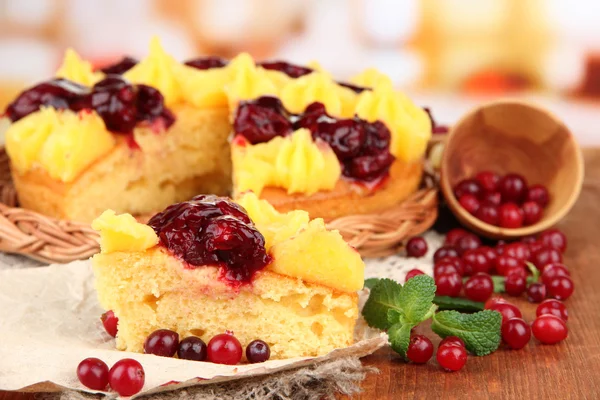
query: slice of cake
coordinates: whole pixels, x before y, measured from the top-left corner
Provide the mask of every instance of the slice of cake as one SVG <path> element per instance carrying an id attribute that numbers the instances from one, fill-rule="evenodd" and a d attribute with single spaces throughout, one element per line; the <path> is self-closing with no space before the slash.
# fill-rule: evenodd
<path id="1" fill-rule="evenodd" d="M 153 217 L 147 225 L 139 223 L 130 215 L 120 215 L 108 210 L 93 222 L 93 227 L 100 231 L 102 252 L 93 257 L 93 266 L 100 303 L 104 308 L 112 310 L 119 319 L 117 347 L 122 350 L 142 352 L 145 338 L 156 329 L 171 329 L 182 337 L 197 336 L 208 342 L 210 338 L 227 330 L 232 331 L 244 346 L 258 337 L 270 345 L 272 359 L 322 355 L 334 349 L 352 344 L 354 326 L 358 315 L 357 292 L 363 285 L 364 264 L 356 251 L 345 243 L 338 232 L 326 230 L 322 219 L 310 220 L 304 210 L 281 214 L 266 202 L 250 193 L 240 198 L 238 205 L 225 198 L 203 195 L 186 202 L 173 205 Z"/>

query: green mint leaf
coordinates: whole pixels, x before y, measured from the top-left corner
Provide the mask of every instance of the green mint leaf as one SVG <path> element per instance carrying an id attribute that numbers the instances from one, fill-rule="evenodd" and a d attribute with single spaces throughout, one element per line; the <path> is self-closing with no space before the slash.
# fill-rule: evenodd
<path id="1" fill-rule="evenodd" d="M 531 280 L 532 278 L 533 282 L 537 282 L 538 281 L 540 276 L 540 272 L 538 268 L 536 268 L 536 266 L 530 262 L 526 262 L 526 264 L 528 268 L 531 272 L 532 273 Z"/>
<path id="2" fill-rule="evenodd" d="M 380 280 L 379 278 L 369 278 L 364 281 L 364 288 L 372 289 Z"/>
<path id="3" fill-rule="evenodd" d="M 398 323 L 393 325 L 392 325 L 388 331 L 388 336 L 390 344 L 392 349 L 399 354 L 407 361 L 406 351 L 407 352 L 410 341 L 411 333 L 412 328 L 416 325 L 412 324 L 404 324 Z"/>
<path id="4" fill-rule="evenodd" d="M 491 276 L 493 283 L 493 291 L 496 293 L 503 293 L 505 290 L 505 277 L 503 276 L 499 276 L 493 275 L 495 276 Z"/>
<path id="5" fill-rule="evenodd" d="M 387 318 L 389 325 L 389 326 L 393 325 L 397 323 L 401 323 L 403 324 L 406 322 L 403 313 L 399 311 L 396 309 L 389 309 L 387 313 Z"/>
<path id="6" fill-rule="evenodd" d="M 471 314 L 463 314 L 456 311 L 442 311 L 433 316 L 433 322 L 431 327 L 434 332 L 443 338 L 450 336 L 456 336 L 462 339 L 465 343 L 467 349 L 475 355 L 480 356 L 489 354 L 497 349 L 500 343 L 501 337 L 500 330 L 502 317 L 500 313 L 490 310 L 486 310 Z"/>
<path id="7" fill-rule="evenodd" d="M 484 309 L 484 302 L 477 302 L 470 300 L 462 298 L 458 298 L 446 296 L 434 296 L 433 303 L 437 305 L 440 310 L 455 310 L 465 312 L 475 312 L 480 311 Z"/>
<path id="8" fill-rule="evenodd" d="M 362 314 L 369 326 L 383 330 L 387 330 L 391 325 L 388 320 L 388 312 L 391 308 L 402 314 L 399 299 L 402 288 L 401 285 L 390 279 L 380 279 L 371 290 L 370 294 L 362 310 Z"/>
<path id="9" fill-rule="evenodd" d="M 403 287 L 399 296 L 399 302 L 407 322 L 417 324 L 426 319 L 427 314 L 431 308 L 433 299 L 435 295 L 436 287 L 434 279 L 427 275 L 418 275 L 408 280 Z"/>

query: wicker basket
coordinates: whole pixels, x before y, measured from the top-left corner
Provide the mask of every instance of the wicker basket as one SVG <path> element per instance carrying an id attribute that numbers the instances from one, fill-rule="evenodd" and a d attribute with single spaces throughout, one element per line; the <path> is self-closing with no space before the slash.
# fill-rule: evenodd
<path id="1" fill-rule="evenodd" d="M 9 161 L 3 147 L 0 149 L 0 251 L 19 254 L 47 263 L 65 263 L 75 260 L 88 258 L 99 251 L 98 234 L 87 224 L 69 221 L 57 220 L 17 206 L 17 197 L 12 181 L 9 168 Z M 356 248 L 363 256 L 372 257 L 393 254 L 400 249 L 404 240 L 428 230 L 437 217 L 437 185 L 430 171 L 424 177 L 424 187 L 400 204 L 380 214 L 347 216 L 326 222 L 329 228 L 338 229 L 345 239 Z"/>

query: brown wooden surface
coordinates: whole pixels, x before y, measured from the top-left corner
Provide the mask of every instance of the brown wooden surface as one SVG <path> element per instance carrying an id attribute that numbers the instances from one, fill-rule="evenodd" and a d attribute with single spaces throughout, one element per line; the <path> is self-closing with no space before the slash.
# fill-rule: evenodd
<path id="1" fill-rule="evenodd" d="M 469 357 L 466 367 L 457 373 L 443 373 L 433 359 L 427 365 L 413 365 L 404 363 L 387 348 L 364 359 L 364 364 L 377 367 L 381 373 L 369 375 L 363 383 L 363 393 L 355 398 L 366 399 L 483 399 L 600 399 L 600 149 L 585 150 L 586 168 L 586 177 L 581 197 L 572 211 L 558 226 L 567 234 L 569 244 L 565 260 L 571 270 L 576 289 L 574 295 L 566 302 L 569 312 L 569 337 L 561 344 L 549 346 L 539 344 L 533 339 L 525 349 L 517 351 L 500 350 L 486 357 Z M 532 321 L 535 314 L 535 306 L 523 301 L 514 301 L 523 310 L 526 321 Z M 34 400 L 34 395 L 0 392 L 0 400 Z M 431 338 L 435 337 L 426 325 L 416 329 Z"/>

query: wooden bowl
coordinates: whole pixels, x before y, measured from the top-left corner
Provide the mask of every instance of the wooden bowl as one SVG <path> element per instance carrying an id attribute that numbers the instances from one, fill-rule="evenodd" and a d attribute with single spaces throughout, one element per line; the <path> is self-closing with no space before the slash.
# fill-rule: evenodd
<path id="1" fill-rule="evenodd" d="M 552 113 L 529 103 L 511 100 L 501 100 L 480 106 L 471 111 L 452 127 L 446 138 L 446 143 L 441 163 L 441 188 L 449 207 L 462 224 L 481 235 L 496 239 L 512 239 L 537 233 L 550 227 L 564 217 L 574 204 L 581 190 L 584 174 L 582 153 L 569 129 Z M 451 189 L 461 180 L 473 177 L 478 171 L 489 170 L 502 174 L 513 172 L 521 174 L 526 178 L 529 185 L 541 184 L 547 187 L 550 195 L 550 202 L 544 210 L 544 217 L 536 224 L 516 229 L 502 228 L 488 224 L 474 217 L 461 207 Z"/>

